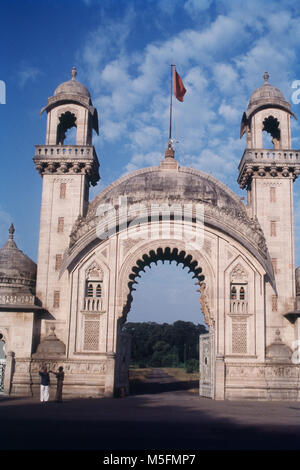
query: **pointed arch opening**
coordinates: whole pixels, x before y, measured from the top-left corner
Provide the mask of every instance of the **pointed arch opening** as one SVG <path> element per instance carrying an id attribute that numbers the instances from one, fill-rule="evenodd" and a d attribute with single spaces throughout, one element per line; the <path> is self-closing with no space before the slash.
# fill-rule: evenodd
<path id="1" fill-rule="evenodd" d="M 272 144 L 274 149 L 280 149 L 281 145 L 281 139 L 280 124 L 278 120 L 274 117 L 271 115 L 264 119 L 263 124 L 263 148 L 268 148 L 270 147 L 269 143 L 271 143 Z"/>
<path id="2" fill-rule="evenodd" d="M 77 120 L 76 115 L 69 111 L 67 111 L 59 116 L 59 122 L 57 126 L 57 140 L 56 145 L 72 145 L 76 143 Z"/>
<path id="3" fill-rule="evenodd" d="M 192 255 L 183 250 L 168 247 L 164 248 L 160 247 L 156 249 L 152 249 L 137 259 L 129 274 L 127 284 L 129 292 L 127 296 L 127 300 L 123 310 L 123 322 L 125 322 L 129 313 L 133 299 L 133 293 L 136 289 L 136 285 L 138 284 L 138 279 L 141 278 L 141 272 L 145 272 L 145 267 L 150 267 L 152 263 L 157 264 L 159 260 L 163 263 L 168 262 L 171 264 L 174 261 L 178 267 L 178 265 L 183 265 L 183 268 L 188 268 L 188 273 L 193 273 L 193 277 L 196 281 L 195 284 L 199 286 L 198 290 L 201 294 L 200 301 L 204 316 L 208 325 L 210 322 L 208 305 L 205 302 L 205 292 L 206 286 L 205 281 L 205 277 L 200 266 L 198 265 L 198 261 L 194 259 Z"/>
<path id="4" fill-rule="evenodd" d="M 172 375 L 177 371 L 193 372 L 191 382 L 185 386 L 198 390 L 199 382 L 199 336 L 207 333 L 209 328 L 209 310 L 205 291 L 206 287 L 205 278 L 202 269 L 192 255 L 186 251 L 176 248 L 160 247 L 145 252 L 141 257 L 137 258 L 128 276 L 127 282 L 129 291 L 122 319 L 122 333 L 130 334 L 132 347 L 130 378 L 141 373 L 140 369 L 144 367 L 152 369 L 157 367 Z M 166 275 L 171 277 L 171 269 L 176 276 L 176 270 L 182 268 L 185 276 L 179 276 L 179 280 L 185 278 L 186 285 L 192 279 L 196 287 L 195 292 L 200 292 L 200 300 L 195 295 L 195 303 L 198 302 L 198 319 L 191 319 L 187 310 L 189 302 L 182 302 L 182 309 L 181 314 L 174 318 L 166 312 L 153 298 L 157 293 L 147 291 L 147 277 L 151 275 L 150 271 L 154 270 L 154 272 L 166 270 Z M 146 294 L 143 300 L 150 306 L 145 313 L 140 316 L 139 320 L 131 320 L 129 313 L 132 308 L 136 297 L 134 293 L 144 280 L 146 281 L 143 287 Z M 178 296 L 186 296 L 176 278 L 176 284 L 171 287 L 172 302 Z M 151 305 L 159 309 L 159 314 L 151 318 Z M 141 388 L 151 394 L 148 383 L 144 383 Z M 158 379 L 158 388 L 162 386 Z M 140 302 L 140 307 L 142 308 L 144 302 Z M 181 385 L 179 381 L 176 387 Z"/>

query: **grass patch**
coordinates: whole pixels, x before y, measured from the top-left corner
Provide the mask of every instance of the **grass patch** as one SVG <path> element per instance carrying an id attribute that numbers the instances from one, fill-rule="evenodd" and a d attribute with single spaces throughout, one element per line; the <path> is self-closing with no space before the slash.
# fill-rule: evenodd
<path id="1" fill-rule="evenodd" d="M 162 368 L 166 374 L 176 378 L 178 381 L 189 382 L 199 381 L 199 372 L 189 373 L 186 372 L 184 368 Z M 197 385 L 198 386 L 187 390 L 190 392 L 194 394 L 199 394 L 199 386 Z"/>
<path id="2" fill-rule="evenodd" d="M 174 377 L 178 379 L 178 380 L 187 381 L 194 381 L 199 379 L 199 372 L 189 373 L 186 372 L 184 368 L 162 368 L 162 370 L 169 375 Z"/>
<path id="3" fill-rule="evenodd" d="M 130 367 L 129 372 L 129 380 L 132 382 L 136 381 L 137 382 L 144 382 L 146 381 L 148 376 L 152 369 L 150 368 L 134 368 Z"/>

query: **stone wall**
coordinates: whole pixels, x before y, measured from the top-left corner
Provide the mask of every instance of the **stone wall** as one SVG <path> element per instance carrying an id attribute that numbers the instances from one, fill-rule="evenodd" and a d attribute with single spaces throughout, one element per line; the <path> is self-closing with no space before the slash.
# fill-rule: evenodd
<path id="1" fill-rule="evenodd" d="M 272 364 L 260 363 L 255 364 L 246 362 L 244 363 L 226 363 L 226 386 L 225 399 L 236 399 L 275 400 L 300 400 L 300 369 L 298 365 L 277 363 Z"/>
<path id="2" fill-rule="evenodd" d="M 57 371 L 60 366 L 64 367 L 65 376 L 63 392 L 65 397 L 103 397 L 105 392 L 106 360 L 99 361 L 79 360 L 69 360 L 65 359 L 59 360 L 55 359 L 39 360 L 31 360 L 19 358 L 15 360 L 14 373 L 12 382 L 11 393 L 16 396 L 30 396 L 39 397 L 40 389 L 40 381 L 39 372 L 44 363 L 49 370 Z M 51 373 L 50 378 L 51 382 L 50 399 L 54 399 L 56 388 L 56 378 Z"/>

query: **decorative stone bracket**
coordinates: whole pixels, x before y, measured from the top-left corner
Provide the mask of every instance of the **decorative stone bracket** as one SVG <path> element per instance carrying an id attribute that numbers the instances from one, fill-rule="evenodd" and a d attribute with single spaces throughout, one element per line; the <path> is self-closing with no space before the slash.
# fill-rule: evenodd
<path id="1" fill-rule="evenodd" d="M 292 150 L 276 150 L 246 149 L 239 166 L 239 173 L 238 182 L 242 189 L 249 187 L 253 176 L 256 176 L 261 178 L 266 177 L 290 177 L 296 180 L 300 173 L 300 150 L 290 151 Z"/>
<path id="2" fill-rule="evenodd" d="M 33 159 L 37 170 L 41 176 L 44 174 L 51 174 L 55 173 L 62 174 L 86 174 L 94 187 L 100 178 L 99 171 L 99 161 L 95 150 L 93 146 L 57 146 L 45 145 L 43 146 L 36 146 L 36 153 Z"/>

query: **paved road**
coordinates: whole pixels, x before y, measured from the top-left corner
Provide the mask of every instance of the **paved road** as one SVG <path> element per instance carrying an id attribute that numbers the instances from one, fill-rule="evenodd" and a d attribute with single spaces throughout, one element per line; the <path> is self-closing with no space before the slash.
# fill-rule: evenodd
<path id="1" fill-rule="evenodd" d="M 189 381 L 179 381 L 175 378 L 167 374 L 161 369 L 157 368 L 153 368 L 147 377 L 147 382 L 137 382 L 131 386 L 131 394 L 137 395 L 162 393 L 174 391 L 187 390 L 192 389 L 199 388 L 199 380 Z"/>
<path id="2" fill-rule="evenodd" d="M 155 368 L 149 378 L 148 390 L 141 390 L 126 398 L 114 399 L 72 399 L 59 404 L 53 402 L 39 403 L 36 399 L 0 398 L 0 449 L 139 449 L 153 450 L 190 449 L 300 449 L 300 402 L 244 402 L 214 401 L 199 397 L 179 387 L 178 382 Z"/>

